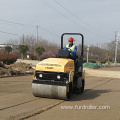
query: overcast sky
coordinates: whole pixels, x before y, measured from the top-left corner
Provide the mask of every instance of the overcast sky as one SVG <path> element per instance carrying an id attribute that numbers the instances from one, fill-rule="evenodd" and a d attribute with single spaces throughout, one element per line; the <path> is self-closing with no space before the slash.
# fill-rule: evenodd
<path id="1" fill-rule="evenodd" d="M 115 35 L 115 31 L 119 31 L 120 29 L 120 0 L 0 0 L 0 44 L 4 44 L 7 40 L 12 39 L 17 39 L 24 34 L 27 35 L 31 35 L 36 36 L 36 26 L 39 25 L 39 37 L 42 37 L 52 42 L 52 41 L 58 44 L 60 43 L 60 37 L 62 33 L 67 32 L 74 32 L 81 33 L 84 35 L 85 39 L 85 44 L 88 45 L 94 44 L 95 45 L 101 43 L 109 42 L 113 40 Z M 12 33 L 16 35 L 14 35 L 3 33 L 2 32 Z M 79 40 L 78 39 L 78 38 L 74 38 L 76 39 L 76 45 Z M 21 24 L 13 24 L 9 22 L 19 23 Z"/>

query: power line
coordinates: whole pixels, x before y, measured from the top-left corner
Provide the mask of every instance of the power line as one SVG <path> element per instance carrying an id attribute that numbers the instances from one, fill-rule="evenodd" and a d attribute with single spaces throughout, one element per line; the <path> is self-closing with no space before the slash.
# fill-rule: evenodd
<path id="1" fill-rule="evenodd" d="M 25 24 L 13 22 L 5 20 L 2 20 L 0 19 L 1 22 L 4 22 L 9 24 L 18 25 L 26 27 L 36 27 L 36 26 L 28 24 Z"/>
<path id="2" fill-rule="evenodd" d="M 14 35 L 18 36 L 20 35 L 12 33 L 1 31 L 0 32 L 2 33 Z"/>
<path id="3" fill-rule="evenodd" d="M 66 8 L 56 0 L 54 0 L 57 4 L 67 11 L 72 15 L 78 19 L 78 20 L 82 21 L 82 22 L 90 27 L 89 24 L 88 24 L 81 19 L 76 15 L 70 11 L 70 10 Z"/>
<path id="4" fill-rule="evenodd" d="M 56 34 L 40 26 L 38 27 L 46 31 L 51 34 L 57 36 L 58 37 L 60 36 Z"/>
<path id="5" fill-rule="evenodd" d="M 54 0 L 56 3 L 68 12 L 80 21 L 82 21 L 85 25 L 89 26 L 89 28 L 94 30 L 95 34 L 96 33 L 103 38 L 104 37 L 100 35 L 102 34 L 100 34 L 93 29 L 95 28 L 92 27 L 87 23 L 82 20 L 76 15 L 72 12 L 66 8 L 56 0 Z M 94 31 L 88 30 L 92 32 Z"/>
<path id="6" fill-rule="evenodd" d="M 35 27 L 36 28 L 36 26 L 35 25 L 29 25 L 29 24 L 22 24 L 23 23 L 11 22 L 12 21 L 2 20 L 0 19 L 0 21 L 7 23 L 7 24 L 12 24 L 12 25 L 20 25 L 20 26 L 24 26 L 24 27 Z M 49 6 L 52 9 L 60 14 L 69 20 L 69 21 L 73 22 L 75 24 L 78 26 L 79 25 L 79 26 L 82 26 L 79 24 L 66 16 L 64 14 L 58 11 L 57 9 L 56 9 L 50 5 L 44 2 L 41 0 L 42 3 L 45 4 L 46 6 Z M 78 19 L 81 21 L 79 17 L 72 13 L 72 12 L 60 4 L 58 1 L 54 0 L 58 4 L 60 5 L 60 6 L 71 14 Z M 53 34 L 53 35 L 58 36 L 59 36 L 54 33 L 40 26 L 40 28 L 42 28 L 43 30 L 47 31 L 48 33 Z M 91 31 L 91 30 L 88 29 L 88 28 L 84 28 L 87 29 L 88 31 Z M 102 37 L 104 36 L 101 36 L 101 34 L 98 35 Z M 98 34 L 97 32 L 96 33 Z M 82 21 L 83 22 L 83 21 Z M 85 22 L 84 22 L 85 23 Z M 93 32 L 93 31 L 92 31 Z"/>
<path id="7" fill-rule="evenodd" d="M 29 27 L 35 27 L 36 29 L 36 26 L 35 25 L 31 25 L 20 23 L 13 22 L 4 20 L 0 20 L 1 21 L 6 23 L 2 23 L 4 24 L 13 25 L 17 26 L 15 25 L 19 26 L 18 25 L 20 26 Z M 48 32 L 49 33 L 58 37 L 58 35 L 50 31 L 43 27 L 39 25 L 38 24 L 39 28 L 40 28 Z"/>
<path id="8" fill-rule="evenodd" d="M 40 0 L 43 4 L 49 7 L 55 11 L 56 12 L 60 14 L 66 18 L 70 21 L 78 26 L 79 25 L 80 27 L 84 27 L 83 26 L 82 26 L 78 23 L 69 18 L 63 14 L 53 7 L 50 7 L 52 6 L 46 3 L 41 0 Z M 92 31 L 84 26 L 85 30 L 86 29 L 87 31 L 94 32 Z M 107 38 L 104 37 L 100 35 L 102 34 L 99 34 L 96 32 L 98 35 L 105 39 Z M 72 12 L 71 11 L 71 13 L 72 13 Z"/>
<path id="9" fill-rule="evenodd" d="M 0 18 L 0 21 L 4 22 L 10 25 L 12 24 L 13 25 L 18 25 L 26 27 L 35 27 L 36 29 L 36 26 L 34 25 L 25 24 L 21 23 L 13 22 L 5 20 L 1 20 Z M 48 6 L 52 9 L 60 14 L 66 18 L 70 21 L 77 25 L 78 27 L 78 25 L 81 26 L 81 25 L 71 19 L 67 17 L 63 14 L 57 10 L 53 7 L 52 7 L 48 4 L 42 1 L 41 1 L 43 4 Z M 66 8 L 60 4 L 60 3 L 55 0 L 53 0 L 63 8 L 73 15 L 77 18 L 79 19 L 79 18 Z M 50 31 L 40 26 L 41 28 L 52 34 L 53 34 L 55 33 L 53 33 Z M 89 32 L 90 30 L 86 28 Z M 57 35 L 57 36 L 58 36 L 59 35 Z M 55 35 L 56 35 L 56 34 L 55 34 Z"/>
<path id="10" fill-rule="evenodd" d="M 79 20 L 83 22 L 84 24 L 89 25 L 88 23 L 85 22 L 76 15 L 70 11 L 70 10 L 66 8 L 56 0 L 54 0 L 57 4 L 67 11 L 72 15 L 78 19 Z M 90 27 L 91 26 L 89 26 L 89 27 Z"/>
<path id="11" fill-rule="evenodd" d="M 42 3 L 50 8 L 54 11 L 60 14 L 64 17 L 68 19 L 66 20 L 68 20 L 77 25 L 78 26 L 79 25 L 81 24 L 79 24 L 66 16 L 56 9 L 50 5 L 46 3 L 41 0 L 40 0 Z"/>

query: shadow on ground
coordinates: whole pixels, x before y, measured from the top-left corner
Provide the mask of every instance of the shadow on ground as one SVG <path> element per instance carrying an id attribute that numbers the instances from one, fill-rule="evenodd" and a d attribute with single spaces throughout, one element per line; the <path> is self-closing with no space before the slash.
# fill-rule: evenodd
<path id="1" fill-rule="evenodd" d="M 71 96 L 73 96 L 71 100 L 69 101 L 79 101 L 86 100 L 90 100 L 94 99 L 98 97 L 102 94 L 107 93 L 113 91 L 111 90 L 95 90 L 91 89 L 87 89 L 83 92 L 85 93 L 79 94 L 73 93 L 73 95 Z"/>

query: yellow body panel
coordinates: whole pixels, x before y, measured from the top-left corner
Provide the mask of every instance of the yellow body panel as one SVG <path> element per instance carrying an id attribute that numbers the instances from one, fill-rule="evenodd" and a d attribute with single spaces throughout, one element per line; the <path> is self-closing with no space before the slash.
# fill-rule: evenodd
<path id="1" fill-rule="evenodd" d="M 85 79 L 85 70 L 83 70 L 82 75 L 82 79 Z"/>
<path id="2" fill-rule="evenodd" d="M 73 82 L 73 78 L 74 74 L 75 73 L 71 72 L 69 74 L 69 83 Z"/>
<path id="3" fill-rule="evenodd" d="M 65 72 L 63 73 L 70 72 L 74 72 L 74 61 L 72 59 L 62 58 L 50 58 L 46 59 L 40 62 L 36 65 L 36 70 L 42 71 L 55 72 Z"/>

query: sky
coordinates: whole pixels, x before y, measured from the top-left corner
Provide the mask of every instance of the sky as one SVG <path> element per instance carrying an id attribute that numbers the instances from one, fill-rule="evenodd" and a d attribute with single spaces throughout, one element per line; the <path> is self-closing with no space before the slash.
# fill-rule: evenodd
<path id="1" fill-rule="evenodd" d="M 0 44 L 4 44 L 7 41 L 11 39 L 19 39 L 24 33 L 25 37 L 26 35 L 30 35 L 36 36 L 37 30 L 37 24 L 39 27 L 38 32 L 38 36 L 48 40 L 48 41 L 53 42 L 60 45 L 60 41 L 62 33 L 80 33 L 84 35 L 84 40 L 86 45 L 95 45 L 102 44 L 104 43 L 113 41 L 115 38 L 115 31 L 119 31 L 120 29 L 120 0 L 0 0 Z M 74 36 L 72 37 L 75 39 L 75 44 L 79 44 L 81 38 Z M 67 43 L 68 36 L 67 35 L 64 39 L 65 43 Z"/>

